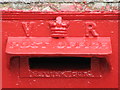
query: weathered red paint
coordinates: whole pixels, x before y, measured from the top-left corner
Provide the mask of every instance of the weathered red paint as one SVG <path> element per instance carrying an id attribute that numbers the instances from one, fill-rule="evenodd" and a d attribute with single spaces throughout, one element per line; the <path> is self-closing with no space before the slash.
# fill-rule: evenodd
<path id="1" fill-rule="evenodd" d="M 51 12 L 47 13 L 33 12 L 5 11 L 3 11 L 2 16 L 2 51 L 2 55 L 3 83 L 3 87 L 6 88 L 50 88 L 54 87 L 55 88 L 59 87 L 64 88 L 68 87 L 69 88 L 118 88 L 118 25 L 119 17 L 118 19 L 119 13 L 117 12 L 85 12 L 81 13 L 75 12 Z M 28 59 L 32 57 L 80 57 L 91 58 L 91 69 L 87 70 L 77 71 L 78 70 L 68 71 L 65 70 L 61 71 L 53 71 L 44 69 L 41 71 L 37 69 L 35 70 L 30 69 Z M 67 36 L 61 35 L 61 32 L 64 28 L 63 22 L 65 22 L 66 32 Z M 50 35 L 56 32 L 51 33 L 53 25 L 55 31 L 57 30 L 57 36 Z M 84 73 L 81 75 L 78 73 Z"/>

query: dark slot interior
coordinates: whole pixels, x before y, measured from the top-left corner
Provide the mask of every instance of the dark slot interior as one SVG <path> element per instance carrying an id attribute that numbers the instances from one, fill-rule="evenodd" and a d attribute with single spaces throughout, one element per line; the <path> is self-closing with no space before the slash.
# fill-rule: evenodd
<path id="1" fill-rule="evenodd" d="M 42 69 L 47 70 L 90 70 L 91 68 L 91 58 L 77 57 L 32 57 L 34 58 L 29 58 L 29 63 L 30 69 L 37 69 L 44 70 Z"/>

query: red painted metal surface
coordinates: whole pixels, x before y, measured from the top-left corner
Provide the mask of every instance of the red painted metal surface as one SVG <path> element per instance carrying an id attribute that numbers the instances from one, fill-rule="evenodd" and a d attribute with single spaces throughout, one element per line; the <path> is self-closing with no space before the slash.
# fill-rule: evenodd
<path id="1" fill-rule="evenodd" d="M 111 44 L 110 38 L 108 37 L 89 38 L 87 37 L 68 37 L 60 39 L 56 39 L 49 37 L 28 37 L 30 38 L 24 37 L 9 37 L 7 42 L 6 51 L 7 54 L 22 55 L 39 55 L 46 55 L 50 56 L 51 55 L 55 55 L 53 54 L 60 56 L 71 55 L 75 56 L 82 55 L 89 55 L 87 56 L 94 55 L 108 55 L 112 53 Z"/>
<path id="2" fill-rule="evenodd" d="M 59 88 L 57 87 L 64 88 L 117 88 L 118 86 L 118 26 L 119 18 L 118 20 L 119 12 L 85 12 L 81 13 L 75 12 L 74 13 L 70 12 L 51 12 L 47 13 L 33 12 L 3 11 L 2 16 L 3 17 L 2 24 L 2 47 L 3 45 L 2 52 L 2 56 L 3 60 L 2 64 L 3 70 L 3 87 L 6 88 Z M 81 65 L 79 61 L 82 61 L 83 66 L 85 65 L 86 67 L 78 67 Z M 36 69 L 36 64 L 38 66 Z"/>

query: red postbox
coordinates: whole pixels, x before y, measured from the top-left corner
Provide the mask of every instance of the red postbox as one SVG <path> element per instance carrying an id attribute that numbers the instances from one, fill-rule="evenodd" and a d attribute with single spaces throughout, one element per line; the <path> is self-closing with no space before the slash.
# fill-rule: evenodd
<path id="1" fill-rule="evenodd" d="M 70 6 L 72 11 L 68 11 L 68 9 L 64 11 L 60 11 L 53 6 L 48 4 L 51 9 L 56 11 L 45 12 L 35 11 L 11 10 L 2 10 L 2 56 L 3 88 L 117 88 L 118 86 L 118 24 L 119 20 L 118 17 L 119 15 L 118 10 L 108 11 L 88 11 L 88 10 L 80 12 L 74 10 L 72 6 Z M 80 6 L 76 7 L 80 9 Z M 67 5 L 62 5 L 65 7 Z"/>

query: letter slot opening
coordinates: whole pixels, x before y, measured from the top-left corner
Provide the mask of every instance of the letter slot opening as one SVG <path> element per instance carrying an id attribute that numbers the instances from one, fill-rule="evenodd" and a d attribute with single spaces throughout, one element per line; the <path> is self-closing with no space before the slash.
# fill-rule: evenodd
<path id="1" fill-rule="evenodd" d="M 51 77 L 49 78 L 54 77 L 101 77 L 101 76 L 106 74 L 110 71 L 110 67 L 108 63 L 107 58 L 103 57 L 58 57 L 54 56 L 56 57 L 20 57 L 20 77 L 37 77 L 42 78 Z"/>
<path id="2" fill-rule="evenodd" d="M 32 57 L 34 58 L 29 58 L 29 66 L 31 70 L 39 69 L 40 71 L 40 69 L 43 70 L 61 70 L 59 71 L 63 70 L 61 71 L 68 70 L 90 70 L 91 68 L 91 58 L 77 57 Z"/>

